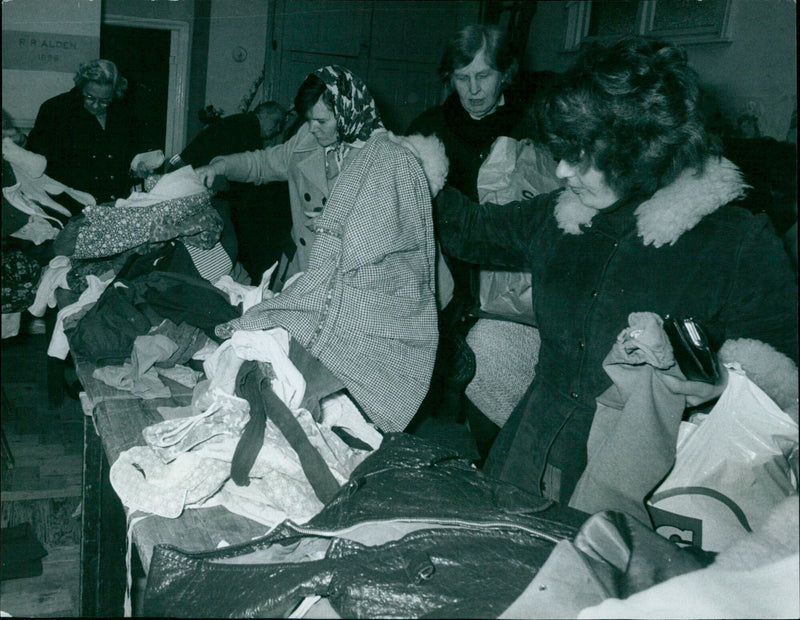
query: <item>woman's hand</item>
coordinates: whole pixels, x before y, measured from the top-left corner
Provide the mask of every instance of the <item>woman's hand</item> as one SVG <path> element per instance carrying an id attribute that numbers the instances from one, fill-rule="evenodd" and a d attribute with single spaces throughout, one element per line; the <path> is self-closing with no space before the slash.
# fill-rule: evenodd
<path id="1" fill-rule="evenodd" d="M 155 171 L 144 162 L 139 162 L 136 167 L 132 168 L 131 170 L 135 178 L 142 179 L 146 178 L 150 175 Z"/>
<path id="2" fill-rule="evenodd" d="M 218 176 L 224 176 L 224 170 L 220 170 L 217 166 L 213 164 L 208 165 L 195 168 L 195 172 L 200 180 L 206 188 L 212 189 L 213 186 Z"/>

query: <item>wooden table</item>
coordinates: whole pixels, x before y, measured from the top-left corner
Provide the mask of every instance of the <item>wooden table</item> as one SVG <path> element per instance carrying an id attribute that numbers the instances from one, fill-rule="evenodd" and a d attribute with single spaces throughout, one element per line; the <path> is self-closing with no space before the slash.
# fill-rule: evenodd
<path id="1" fill-rule="evenodd" d="M 223 541 L 233 544 L 247 541 L 268 532 L 267 526 L 230 512 L 222 507 L 187 510 L 176 520 L 139 512 L 127 513 L 112 488 L 109 479 L 109 468 L 123 452 L 134 446 L 146 445 L 141 430 L 163 419 L 156 409 L 160 406 L 185 406 L 191 403 L 191 390 L 167 379 L 161 378 L 171 389 L 172 397 L 165 399 L 143 400 L 130 393 L 110 387 L 93 377 L 94 365 L 76 358 L 76 370 L 85 392 L 82 398 L 86 414 L 84 429 L 84 466 L 81 563 L 81 614 L 85 616 L 122 616 L 126 579 L 126 534 L 128 518 L 145 517 L 133 525 L 130 533 L 134 551 L 146 576 L 155 544 L 168 543 L 189 551 L 201 551 L 215 548 Z"/>

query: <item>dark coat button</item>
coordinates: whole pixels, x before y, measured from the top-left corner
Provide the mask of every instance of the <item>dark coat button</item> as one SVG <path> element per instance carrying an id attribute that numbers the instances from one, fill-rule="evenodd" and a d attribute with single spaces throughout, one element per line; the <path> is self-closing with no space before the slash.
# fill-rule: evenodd
<path id="1" fill-rule="evenodd" d="M 326 197 L 323 197 L 322 200 L 322 205 L 325 206 L 327 200 Z"/>
<path id="2" fill-rule="evenodd" d="M 306 240 L 303 238 L 300 239 L 300 244 L 304 246 L 306 245 Z"/>
<path id="3" fill-rule="evenodd" d="M 310 194 L 306 192 L 304 195 L 304 199 L 307 201 L 310 201 L 311 199 L 311 198 Z"/>

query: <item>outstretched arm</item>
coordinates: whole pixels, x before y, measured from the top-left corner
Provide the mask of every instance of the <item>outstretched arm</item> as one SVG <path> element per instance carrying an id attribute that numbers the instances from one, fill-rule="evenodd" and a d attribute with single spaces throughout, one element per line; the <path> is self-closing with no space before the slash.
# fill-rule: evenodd
<path id="1" fill-rule="evenodd" d="M 535 236 L 547 217 L 553 210 L 554 194 L 543 194 L 528 200 L 514 202 L 503 205 L 474 203 L 453 187 L 446 187 L 436 199 L 436 213 L 439 239 L 445 253 L 467 262 L 490 266 L 521 270 L 530 267 L 531 249 Z"/>

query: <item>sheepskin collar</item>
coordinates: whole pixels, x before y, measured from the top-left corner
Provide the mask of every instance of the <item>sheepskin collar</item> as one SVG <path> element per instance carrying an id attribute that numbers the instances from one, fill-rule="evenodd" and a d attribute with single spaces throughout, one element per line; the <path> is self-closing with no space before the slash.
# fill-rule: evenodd
<path id="1" fill-rule="evenodd" d="M 402 146 L 411 152 L 421 164 L 427 180 L 432 196 L 436 196 L 445 184 L 449 169 L 449 161 L 446 154 L 444 145 L 436 135 L 426 136 L 416 134 L 408 136 L 398 136 L 391 132 L 387 132 L 387 137 L 392 141 Z"/>
<path id="2" fill-rule="evenodd" d="M 703 172 L 698 175 L 692 170 L 686 170 L 671 184 L 660 189 L 637 207 L 635 212 L 638 234 L 646 245 L 657 247 L 674 244 L 683 233 L 693 228 L 705 216 L 743 195 L 747 187 L 740 170 L 728 159 L 712 157 L 707 160 Z M 559 227 L 567 234 L 582 234 L 582 227 L 589 227 L 593 218 L 599 211 L 584 206 L 573 192 L 566 190 L 559 195 L 555 208 L 555 216 Z"/>

